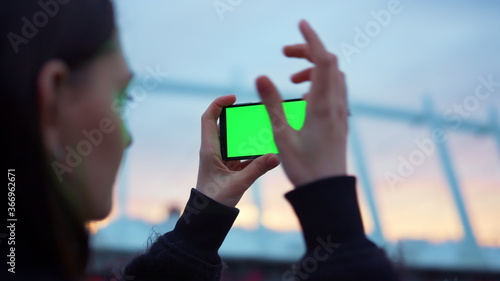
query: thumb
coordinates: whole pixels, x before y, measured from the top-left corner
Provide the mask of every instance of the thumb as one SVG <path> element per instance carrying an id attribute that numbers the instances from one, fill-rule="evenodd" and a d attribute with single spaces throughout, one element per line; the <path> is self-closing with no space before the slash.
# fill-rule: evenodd
<path id="1" fill-rule="evenodd" d="M 257 158 L 253 160 L 250 164 L 240 171 L 241 180 L 249 185 L 253 184 L 253 182 L 270 170 L 276 167 L 280 164 L 280 159 L 278 155 L 274 154 L 267 154 Z"/>

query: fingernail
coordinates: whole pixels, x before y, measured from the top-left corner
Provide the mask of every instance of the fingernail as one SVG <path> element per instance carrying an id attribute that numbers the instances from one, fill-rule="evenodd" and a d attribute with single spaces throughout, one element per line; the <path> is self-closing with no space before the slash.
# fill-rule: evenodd
<path id="1" fill-rule="evenodd" d="M 310 27 L 308 22 L 306 20 L 302 19 L 300 22 L 300 26 L 301 25 L 304 27 Z"/>
<path id="2" fill-rule="evenodd" d="M 268 81 L 267 77 L 263 76 L 261 76 L 257 78 L 258 84 L 257 82 L 257 87 L 259 92 L 267 92 L 268 88 L 269 89 L 268 85 Z"/>
<path id="3" fill-rule="evenodd" d="M 280 164 L 280 159 L 278 155 L 274 154 L 273 154 L 268 157 L 267 161 L 266 161 L 269 166 L 274 167 Z"/>

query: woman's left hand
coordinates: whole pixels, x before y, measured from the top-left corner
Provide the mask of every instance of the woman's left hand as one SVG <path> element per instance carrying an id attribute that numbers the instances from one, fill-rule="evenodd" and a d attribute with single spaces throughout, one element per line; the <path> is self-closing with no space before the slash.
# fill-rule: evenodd
<path id="1" fill-rule="evenodd" d="M 219 131 L 217 121 L 224 106 L 231 105 L 236 101 L 235 95 L 229 95 L 220 97 L 214 100 L 202 116 L 202 141 L 200 151 L 200 162 L 196 189 L 211 198 L 229 207 L 235 207 L 244 193 L 257 179 L 268 171 L 279 165 L 280 161 L 279 157 L 275 154 L 267 154 L 252 160 L 244 161 L 237 160 L 231 161 L 222 161 L 220 150 Z"/>

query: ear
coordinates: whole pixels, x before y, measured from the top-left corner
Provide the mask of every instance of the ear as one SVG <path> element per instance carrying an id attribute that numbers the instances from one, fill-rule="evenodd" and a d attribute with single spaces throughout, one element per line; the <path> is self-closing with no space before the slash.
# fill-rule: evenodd
<path id="1" fill-rule="evenodd" d="M 51 154 L 55 154 L 61 146 L 59 122 L 60 118 L 60 101 L 64 86 L 67 82 L 69 75 L 69 69 L 63 61 L 54 59 L 45 63 L 42 67 L 38 75 L 37 84 L 37 95 L 39 107 L 38 115 L 40 122 L 40 127 L 43 141 L 46 151 Z"/>

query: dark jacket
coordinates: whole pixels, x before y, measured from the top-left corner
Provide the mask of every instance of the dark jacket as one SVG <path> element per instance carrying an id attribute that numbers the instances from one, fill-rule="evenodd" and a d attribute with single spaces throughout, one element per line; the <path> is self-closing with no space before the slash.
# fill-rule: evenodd
<path id="1" fill-rule="evenodd" d="M 388 281 L 399 280 L 391 264 L 383 251 L 365 237 L 356 194 L 356 181 L 354 177 L 343 176 L 324 179 L 299 187 L 285 195 L 294 208 L 302 227 L 306 248 L 306 252 L 302 259 L 287 272 L 283 274 L 282 280 L 368 280 L 372 281 L 381 280 Z M 135 258 L 124 268 L 123 280 L 197 280 L 220 280 L 224 264 L 217 252 L 238 214 L 239 210 L 221 204 L 193 189 L 185 210 L 175 226 L 174 230 L 163 235 L 145 253 Z"/>

